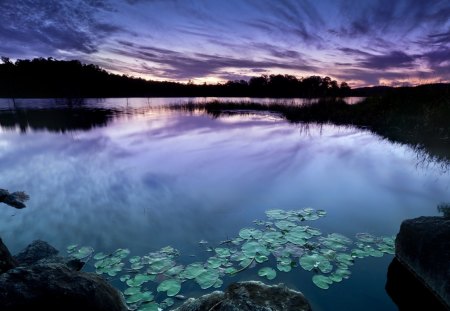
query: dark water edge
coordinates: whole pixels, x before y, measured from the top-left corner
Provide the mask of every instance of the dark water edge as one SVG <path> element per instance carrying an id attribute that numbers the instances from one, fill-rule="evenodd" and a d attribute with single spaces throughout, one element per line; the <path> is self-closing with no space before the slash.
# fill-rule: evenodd
<path id="1" fill-rule="evenodd" d="M 202 104 L 172 106 L 171 108 L 189 111 L 203 111 L 214 117 L 218 117 L 223 114 L 242 113 L 248 113 L 252 111 L 265 111 L 279 114 L 291 123 L 313 123 L 355 126 L 363 129 L 367 129 L 391 142 L 405 144 L 416 150 L 419 160 L 424 164 L 431 162 L 438 162 L 442 164 L 443 169 L 447 170 L 450 163 L 450 115 L 450 87 L 446 85 L 428 85 L 419 87 L 406 89 L 396 89 L 392 90 L 382 97 L 370 97 L 355 105 L 350 105 L 338 98 L 321 99 L 317 102 L 303 105 L 271 104 L 263 104 L 255 102 L 236 103 L 232 102 L 213 102 Z"/>

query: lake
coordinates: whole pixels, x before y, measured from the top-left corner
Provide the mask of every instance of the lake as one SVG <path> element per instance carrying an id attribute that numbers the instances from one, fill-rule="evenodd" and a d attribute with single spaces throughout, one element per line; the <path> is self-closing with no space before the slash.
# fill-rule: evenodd
<path id="1" fill-rule="evenodd" d="M 254 220 L 268 221 L 266 210 L 297 210 L 308 208 L 327 211 L 325 217 L 303 223 L 320 230 L 323 237 L 337 232 L 354 240 L 357 233 L 367 233 L 378 237 L 395 236 L 403 220 L 420 216 L 438 215 L 436 204 L 450 201 L 450 174 L 438 163 L 423 162 L 423 157 L 409 146 L 392 143 L 366 130 L 350 127 L 310 124 L 290 124 L 276 115 L 265 113 L 230 114 L 216 117 L 201 113 L 163 109 L 166 105 L 209 100 L 180 98 L 164 99 L 120 99 L 87 100 L 80 104 L 69 105 L 53 100 L 0 100 L 0 187 L 12 191 L 23 190 L 31 196 L 26 208 L 19 211 L 3 204 L 0 209 L 0 236 L 14 254 L 36 239 L 45 240 L 65 254 L 68 245 L 91 246 L 98 252 L 111 253 L 118 248 L 130 249 L 130 256 L 141 256 L 168 246 L 176 248 L 181 254 L 176 260 L 184 265 L 195 262 L 205 262 L 211 255 L 210 248 L 240 248 L 224 242 L 238 236 L 242 228 L 257 228 Z M 387 268 L 394 255 L 386 254 L 382 257 L 356 258 L 349 278 L 333 284 L 326 290 L 317 287 L 311 280 L 314 273 L 295 266 L 290 272 L 277 271 L 276 279 L 268 280 L 258 275 L 259 268 L 268 266 L 276 268 L 276 262 L 271 254 L 266 261 L 233 276 L 222 276 L 223 287 L 233 281 L 255 279 L 275 284 L 281 282 L 304 293 L 315 311 L 342 310 L 398 310 L 384 290 Z M 182 284 L 181 294 L 194 297 L 212 290 L 202 290 L 193 280 Z M 121 281 L 111 280 L 118 287 L 124 286 Z M 94 270 L 91 260 L 86 269 Z M 156 294 L 151 282 L 147 286 Z M 290 219 L 283 216 L 270 220 Z M 160 292 L 156 298 L 163 299 L 164 295 Z M 264 233 L 266 222 L 259 230 Z"/>

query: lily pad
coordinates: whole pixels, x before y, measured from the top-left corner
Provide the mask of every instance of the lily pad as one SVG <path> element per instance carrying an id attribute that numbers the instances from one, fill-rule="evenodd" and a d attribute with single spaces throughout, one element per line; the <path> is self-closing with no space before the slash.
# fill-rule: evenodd
<path id="1" fill-rule="evenodd" d="M 178 280 L 172 279 L 167 279 L 169 280 L 165 280 L 158 285 L 157 290 L 159 292 L 166 292 L 167 296 L 171 297 L 177 295 L 181 289 L 181 284 Z"/>
<path id="2" fill-rule="evenodd" d="M 287 232 L 285 236 L 286 240 L 294 244 L 299 245 L 301 246 L 306 244 L 307 240 L 307 239 L 311 238 L 311 234 L 307 233 L 302 227 L 296 227 Z"/>
<path id="3" fill-rule="evenodd" d="M 216 248 L 215 251 L 218 257 L 223 257 L 221 258 L 228 257 L 231 255 L 231 254 L 229 249 L 225 248 Z"/>
<path id="4" fill-rule="evenodd" d="M 126 281 L 126 284 L 131 287 L 138 287 L 145 283 L 154 279 L 151 276 L 142 274 L 137 274 L 136 276 Z"/>
<path id="5" fill-rule="evenodd" d="M 151 302 L 147 303 L 141 304 L 137 310 L 138 311 L 160 311 L 159 305 L 155 302 Z"/>
<path id="6" fill-rule="evenodd" d="M 335 282 L 340 282 L 344 279 L 350 278 L 349 277 L 351 273 L 348 269 L 338 269 L 335 271 L 329 276 L 332 281 Z"/>
<path id="7" fill-rule="evenodd" d="M 73 245 L 69 245 L 67 248 L 67 252 L 70 253 L 74 252 L 78 246 L 77 244 L 71 244 Z"/>
<path id="8" fill-rule="evenodd" d="M 206 269 L 205 271 L 198 275 L 195 279 L 202 289 L 207 289 L 211 287 L 216 283 L 219 278 L 219 274 L 217 270 L 213 269 Z"/>
<path id="9" fill-rule="evenodd" d="M 265 246 L 260 243 L 256 241 L 250 241 L 243 244 L 242 248 L 242 252 L 244 253 L 247 258 L 253 258 L 257 255 L 264 255 L 268 256 L 270 253 Z"/>
<path id="10" fill-rule="evenodd" d="M 356 238 L 361 241 L 367 243 L 372 243 L 376 242 L 377 238 L 374 236 L 368 233 L 358 233 L 357 235 L 356 233 Z"/>
<path id="11" fill-rule="evenodd" d="M 258 275 L 263 277 L 264 276 L 269 280 L 273 280 L 276 276 L 276 272 L 273 268 L 267 267 L 263 268 L 262 268 L 258 271 Z"/>
<path id="12" fill-rule="evenodd" d="M 251 228 L 245 228 L 240 230 L 239 235 L 242 239 L 247 239 L 245 240 L 254 239 L 259 239 L 262 235 L 262 231 L 257 229 Z"/>
<path id="13" fill-rule="evenodd" d="M 124 295 L 134 295 L 141 292 L 141 288 L 139 287 L 131 287 L 127 288 L 124 292 Z"/>
<path id="14" fill-rule="evenodd" d="M 322 275 L 314 275 L 312 278 L 313 283 L 318 287 L 322 289 L 328 289 L 329 287 L 333 282 L 330 277 L 329 277 Z"/>
<path id="15" fill-rule="evenodd" d="M 280 220 L 285 219 L 289 216 L 286 211 L 278 209 L 273 209 L 275 210 L 269 210 L 265 212 L 268 218 L 271 219 Z"/>
<path id="16" fill-rule="evenodd" d="M 300 258 L 300 264 L 302 268 L 308 271 L 310 271 L 316 268 L 320 270 L 323 273 L 330 273 L 333 267 L 326 257 L 323 256 L 319 254 L 313 254 L 311 255 L 304 255 L 304 256 Z"/>
<path id="17" fill-rule="evenodd" d="M 81 260 L 86 258 L 90 256 L 94 251 L 95 250 L 91 247 L 88 247 L 84 246 L 86 247 L 82 247 L 77 251 L 73 253 L 72 252 L 72 256 L 76 258 Z"/>
<path id="18" fill-rule="evenodd" d="M 153 274 L 159 274 L 164 272 L 175 266 L 175 262 L 169 257 L 162 257 L 164 258 L 159 258 L 150 263 L 148 267 L 148 273 Z"/>
<path id="19" fill-rule="evenodd" d="M 188 279 L 194 279 L 199 275 L 205 271 L 205 270 L 202 263 L 195 263 L 188 265 L 180 274 L 181 277 Z"/>
<path id="20" fill-rule="evenodd" d="M 143 301 L 147 302 L 148 301 L 152 301 L 154 298 L 153 294 L 151 292 L 147 291 L 148 292 L 140 292 L 133 295 L 131 295 L 128 297 L 126 299 L 127 304 L 131 304 Z"/>
<path id="21" fill-rule="evenodd" d="M 292 228 L 297 226 L 296 224 L 290 221 L 284 220 L 279 221 L 275 222 L 275 226 L 281 230 L 288 230 Z"/>
<path id="22" fill-rule="evenodd" d="M 105 258 L 109 255 L 102 253 L 104 252 L 100 252 L 96 254 L 93 258 L 95 260 L 100 260 Z"/>
<path id="23" fill-rule="evenodd" d="M 287 242 L 286 241 L 282 233 L 277 231 L 268 231 L 270 232 L 266 232 L 262 235 L 261 240 L 268 244 L 273 245 L 271 246 L 284 244 Z"/>

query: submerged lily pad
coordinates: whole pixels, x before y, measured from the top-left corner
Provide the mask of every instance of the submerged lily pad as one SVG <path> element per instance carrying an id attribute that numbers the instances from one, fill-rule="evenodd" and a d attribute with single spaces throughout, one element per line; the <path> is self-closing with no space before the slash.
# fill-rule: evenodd
<path id="1" fill-rule="evenodd" d="M 181 288 L 181 283 L 177 280 L 173 279 L 169 279 L 162 282 L 158 285 L 157 290 L 159 292 L 166 292 L 167 296 L 172 297 L 170 296 L 174 296 L 178 294 Z"/>
<path id="2" fill-rule="evenodd" d="M 318 287 L 322 289 L 328 289 L 329 287 L 333 282 L 330 277 L 329 277 L 322 275 L 314 275 L 312 278 L 313 283 Z"/>
<path id="3" fill-rule="evenodd" d="M 267 267 L 263 268 L 262 268 L 258 271 L 258 275 L 260 276 L 264 276 L 269 280 L 273 280 L 276 276 L 276 272 L 273 268 Z"/>

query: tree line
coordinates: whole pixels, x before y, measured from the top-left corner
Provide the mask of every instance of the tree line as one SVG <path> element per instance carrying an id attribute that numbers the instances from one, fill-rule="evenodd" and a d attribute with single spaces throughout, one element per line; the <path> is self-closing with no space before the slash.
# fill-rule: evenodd
<path id="1" fill-rule="evenodd" d="M 141 78 L 131 77 L 127 75 L 119 75 L 110 73 L 96 65 L 90 64 L 84 64 L 77 60 L 68 61 L 51 58 L 19 59 L 14 62 L 6 57 L 1 57 L 0 70 L 0 97 L 76 98 L 93 97 L 180 97 L 188 96 L 213 97 L 341 97 L 350 95 L 351 89 L 346 82 L 339 83 L 329 77 L 312 76 L 303 78 L 298 78 L 292 75 L 263 75 L 244 80 L 229 81 L 225 83 L 211 84 L 200 84 L 145 80 Z"/>

